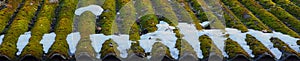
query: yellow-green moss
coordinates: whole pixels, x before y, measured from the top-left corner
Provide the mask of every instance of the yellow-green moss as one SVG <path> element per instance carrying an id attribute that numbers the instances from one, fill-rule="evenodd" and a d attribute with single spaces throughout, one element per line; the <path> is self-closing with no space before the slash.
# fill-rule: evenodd
<path id="1" fill-rule="evenodd" d="M 252 49 L 252 54 L 256 56 L 254 57 L 258 57 L 258 56 L 263 54 L 266 53 L 270 54 L 273 58 L 275 56 L 269 51 L 267 47 L 266 47 L 259 41 L 254 37 L 248 34 L 246 34 L 246 41 L 248 46 L 249 44 L 251 51 Z"/>
<path id="2" fill-rule="evenodd" d="M 300 17 L 300 13 L 299 15 L 300 11 L 300 7 L 296 6 L 294 3 L 289 0 L 271 0 L 273 1 L 283 8 L 288 12 L 293 15 L 299 19 Z"/>
<path id="3" fill-rule="evenodd" d="M 202 55 L 205 57 L 203 58 L 208 58 L 209 56 L 212 43 L 212 41 L 207 35 L 203 35 L 199 37 L 199 42 L 202 42 L 200 44 L 200 48 L 202 52 Z"/>
<path id="4" fill-rule="evenodd" d="M 267 26 L 256 17 L 251 13 L 253 12 L 251 12 L 247 9 L 241 4 L 237 1 L 227 0 L 222 0 L 222 2 L 230 8 L 231 8 L 230 10 L 245 24 L 248 28 L 258 30 L 267 30 L 267 32 L 272 32 L 272 30 Z"/>
<path id="5" fill-rule="evenodd" d="M 300 37 L 297 33 L 290 29 L 276 17 L 271 13 L 269 12 L 260 5 L 253 0 L 231 0 L 233 1 L 237 1 L 237 2 L 239 1 L 246 7 L 250 10 L 256 15 L 257 15 L 257 17 L 261 19 L 261 21 L 270 27 L 274 30 L 280 32 L 284 33 L 282 34 L 287 34 L 294 37 Z M 300 26 L 300 25 L 296 25 L 299 26 Z"/>
<path id="6" fill-rule="evenodd" d="M 138 23 L 134 23 L 131 28 L 129 35 L 129 37 L 130 35 L 129 40 L 136 41 L 140 40 L 140 36 L 139 31 L 140 33 L 140 29 L 139 25 L 136 24 Z"/>
<path id="7" fill-rule="evenodd" d="M 243 49 L 238 43 L 229 38 L 225 41 L 226 46 L 225 44 L 225 50 L 226 52 L 229 56 L 229 58 L 232 58 L 239 54 L 245 55 L 246 57 L 250 57 L 246 51 L 244 50 Z"/>
<path id="8" fill-rule="evenodd" d="M 111 39 L 107 40 L 102 44 L 101 52 L 100 50 L 101 57 L 99 58 L 104 58 L 106 56 L 111 53 L 118 55 L 119 53 L 117 49 L 117 46 L 115 42 Z"/>
<path id="9" fill-rule="evenodd" d="M 201 20 L 198 19 L 194 13 L 189 5 L 189 2 L 185 0 L 178 0 L 176 1 L 182 4 L 185 4 L 183 6 L 186 11 L 187 11 L 189 15 L 185 15 L 187 16 L 192 16 L 191 17 L 193 21 L 193 25 L 194 23 L 197 30 L 202 30 L 202 26 L 199 24 Z M 185 12 L 184 10 L 183 12 Z M 186 17 L 188 18 L 190 17 Z M 178 5 L 179 5 L 179 4 L 178 3 Z"/>
<path id="10" fill-rule="evenodd" d="M 116 0 L 117 5 L 116 3 L 117 7 L 117 9 L 121 10 L 120 9 L 125 7 L 123 6 L 130 2 L 134 0 Z"/>
<path id="11" fill-rule="evenodd" d="M 220 2 L 220 3 L 223 7 L 224 13 L 225 11 L 224 16 L 226 24 L 226 27 L 235 28 L 239 29 L 240 30 L 242 31 L 240 32 L 247 32 L 248 30 L 248 28 L 243 24 L 239 18 L 237 18 L 237 16 L 227 7 L 222 3 L 224 2 Z"/>
<path id="12" fill-rule="evenodd" d="M 270 9 L 268 11 L 275 15 L 276 17 L 286 24 L 287 24 L 288 28 L 289 27 L 299 34 L 300 34 L 300 21 L 295 17 L 288 12 L 284 9 L 280 7 L 281 6 L 275 4 L 275 3 L 270 0 L 258 0 L 262 6 L 266 9 Z"/>
<path id="13" fill-rule="evenodd" d="M 207 18 L 206 14 L 202 8 L 200 4 L 200 2 L 199 4 L 197 0 L 189 0 L 187 1 L 191 4 L 190 5 L 192 8 L 194 12 L 200 21 L 200 22 L 207 21 L 208 21 L 208 16 Z"/>
<path id="14" fill-rule="evenodd" d="M 55 9 L 57 7 L 58 3 L 51 3 L 48 1 L 44 1 L 44 4 L 40 12 L 40 14 L 38 14 L 38 18 L 39 17 L 37 20 L 37 21 L 34 26 L 31 30 L 32 34 L 31 32 L 31 37 L 29 42 L 22 51 L 21 55 L 19 56 L 23 57 L 28 54 L 30 54 L 35 57 L 41 60 L 44 52 L 43 53 L 43 48 L 41 44 L 39 43 L 42 39 L 42 37 L 44 34 L 49 32 L 50 30 L 52 18 L 54 17 Z"/>
<path id="15" fill-rule="evenodd" d="M 72 31 L 72 26 L 74 14 L 76 7 L 76 6 L 78 2 L 77 0 L 61 0 L 63 1 L 59 1 L 63 3 L 61 6 L 61 11 L 60 9 L 57 25 L 55 27 L 55 31 L 54 31 L 56 35 L 55 41 L 51 47 L 50 48 L 47 54 L 49 55 L 46 57 L 50 57 L 54 54 L 57 53 L 62 55 L 68 58 L 66 59 L 69 59 L 69 48 L 68 44 L 66 40 L 67 35 L 71 33 Z"/>
<path id="16" fill-rule="evenodd" d="M 115 2 L 117 1 L 113 0 L 105 0 L 105 1 L 102 7 L 104 10 L 104 12 L 100 15 L 99 19 L 100 17 L 99 23 L 96 24 L 101 26 L 101 30 L 100 32 L 106 35 L 110 35 L 114 33 L 114 31 L 113 26 L 115 25 L 116 11 L 116 4 Z"/>
<path id="17" fill-rule="evenodd" d="M 5 55 L 9 57 L 7 58 L 13 59 L 17 58 L 15 56 L 17 51 L 16 44 L 18 40 L 18 38 L 19 36 L 29 30 L 28 29 L 28 28 L 30 20 L 33 18 L 36 11 L 38 7 L 38 5 L 40 1 L 41 0 L 35 0 L 33 1 L 25 1 L 25 2 L 24 6 L 20 9 L 19 13 L 16 15 L 15 19 L 9 28 L 9 30 L 8 30 L 6 35 L 3 40 L 3 42 L 0 46 L 0 53 L 1 55 Z M 33 3 L 32 5 L 29 3 Z"/>
<path id="18" fill-rule="evenodd" d="M 14 13 L 18 7 L 18 5 L 23 1 L 21 0 L 8 0 L 8 1 L 7 5 L 10 6 L 5 8 L 1 10 L 0 11 L 0 34 L 3 30 L 4 31 L 5 28 L 7 24 L 11 17 Z"/>
<path id="19" fill-rule="evenodd" d="M 156 16 L 157 15 L 151 14 L 143 16 L 140 18 L 140 23 L 142 30 L 147 30 L 149 32 L 155 32 L 157 29 L 156 24 L 158 24 L 159 23 Z"/>
<path id="20" fill-rule="evenodd" d="M 278 48 L 280 51 L 285 52 L 291 53 L 296 55 L 299 56 L 300 56 L 300 54 L 294 50 L 288 45 L 279 39 L 274 37 L 273 37 L 270 39 L 273 44 L 273 47 Z"/>

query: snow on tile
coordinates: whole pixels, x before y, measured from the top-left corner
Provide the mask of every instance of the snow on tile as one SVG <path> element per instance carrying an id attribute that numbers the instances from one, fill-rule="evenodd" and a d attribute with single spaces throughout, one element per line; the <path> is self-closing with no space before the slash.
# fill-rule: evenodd
<path id="1" fill-rule="evenodd" d="M 76 47 L 78 43 L 79 42 L 81 37 L 79 32 L 75 32 L 70 34 L 69 34 L 66 39 L 69 46 L 70 51 L 71 53 L 75 53 L 76 49 Z"/>
<path id="2" fill-rule="evenodd" d="M 193 48 L 197 54 L 197 55 L 199 58 L 203 58 L 202 52 L 200 48 L 200 43 L 198 39 L 200 35 L 204 35 L 200 33 L 198 33 L 199 31 L 195 28 L 193 24 L 183 23 L 179 23 L 177 27 L 179 28 L 181 33 L 184 35 L 183 39 L 185 39 Z"/>
<path id="3" fill-rule="evenodd" d="M 241 33 L 241 31 L 236 29 L 230 28 L 226 28 L 227 33 L 229 34 L 229 38 L 233 39 L 232 40 L 237 42 L 251 57 L 255 57 L 254 56 L 252 53 L 252 49 L 251 51 L 249 44 L 248 46 L 246 40 L 245 42 L 246 37 L 246 33 Z"/>
<path id="4" fill-rule="evenodd" d="M 163 21 L 160 21 L 160 23 L 156 25 L 158 28 L 158 30 L 154 32 L 145 34 L 146 35 L 142 35 L 141 38 L 140 43 L 141 47 L 145 49 L 145 52 L 151 52 L 153 44 L 156 42 L 160 42 L 162 43 L 169 48 L 170 51 L 173 58 L 177 59 L 179 54 L 179 52 L 177 48 L 175 48 L 175 46 L 177 38 L 175 35 L 175 33 L 173 33 L 173 29 L 175 29 L 175 27 L 169 26 L 170 25 Z"/>
<path id="5" fill-rule="evenodd" d="M 49 48 L 51 47 L 55 40 L 56 34 L 55 33 L 51 33 L 49 34 L 44 34 L 42 39 L 40 43 L 43 45 L 43 50 L 46 54 L 47 53 Z"/>
<path id="6" fill-rule="evenodd" d="M 28 43 L 31 36 L 31 33 L 30 35 L 31 32 L 25 32 L 24 34 L 20 35 L 20 37 L 18 39 L 17 46 L 18 50 L 17 55 L 21 54 L 21 53 L 23 49 Z"/>
<path id="7" fill-rule="evenodd" d="M 120 51 L 120 55 L 122 58 L 126 58 L 128 54 L 127 52 L 128 48 L 129 50 L 131 46 L 131 41 L 129 39 L 129 35 L 112 35 L 113 42 L 114 41 L 117 43 L 118 47 L 116 48 Z"/>
<path id="8" fill-rule="evenodd" d="M 1 46 L 4 36 L 5 35 L 1 35 L 0 38 L 0 44 Z"/>
<path id="9" fill-rule="evenodd" d="M 102 6 L 96 5 L 90 5 L 88 6 L 79 8 L 75 10 L 75 14 L 78 15 L 80 15 L 86 11 L 91 11 L 94 15 L 98 16 L 102 14 L 103 10 L 101 7 Z"/>

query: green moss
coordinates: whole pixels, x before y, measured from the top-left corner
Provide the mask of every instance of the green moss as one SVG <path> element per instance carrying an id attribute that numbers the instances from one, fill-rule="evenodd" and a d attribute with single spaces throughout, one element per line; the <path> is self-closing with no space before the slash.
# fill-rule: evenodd
<path id="1" fill-rule="evenodd" d="M 116 11 L 116 6 L 115 2 L 114 4 L 115 0 L 105 0 L 105 1 L 102 7 L 104 10 L 104 12 L 100 15 L 99 19 L 100 18 L 99 24 L 98 22 L 97 25 L 101 25 L 101 30 L 100 32 L 106 35 L 110 35 L 113 34 L 115 29 L 113 29 L 114 24 L 115 26 Z"/>
<path id="2" fill-rule="evenodd" d="M 61 9 L 59 13 L 59 16 L 57 24 L 55 28 L 55 32 L 56 36 L 55 41 L 51 47 L 50 48 L 47 54 L 48 54 L 47 57 L 49 57 L 56 53 L 60 54 L 68 58 L 66 59 L 69 59 L 69 47 L 66 40 L 67 35 L 71 33 L 72 31 L 72 26 L 74 14 L 76 7 L 76 6 L 78 2 L 77 0 L 61 0 L 63 1 L 59 1 L 63 3 L 61 6 Z"/>
<path id="3" fill-rule="evenodd" d="M 300 17 L 300 13 L 299 15 L 300 11 L 300 7 L 297 6 L 289 0 L 271 0 L 273 1 L 283 8 L 288 12 L 293 15 L 299 19 Z"/>
<path id="4" fill-rule="evenodd" d="M 223 4 L 223 9 L 225 13 L 224 12 L 225 23 L 226 21 L 226 26 L 232 28 L 236 28 L 240 30 L 242 31 L 240 32 L 248 32 L 248 28 L 243 24 L 239 18 L 237 18 L 237 16 L 227 7 L 221 2 L 220 2 L 222 6 Z"/>
<path id="5" fill-rule="evenodd" d="M 258 18 L 253 15 L 252 12 L 251 12 L 247 9 L 241 4 L 237 1 L 226 0 L 222 0 L 222 2 L 230 8 L 231 8 L 230 10 L 244 23 L 248 28 L 258 30 L 267 30 L 267 32 L 272 32 L 272 30 L 267 27 L 269 26 L 267 26 L 261 22 Z"/>
<path id="6" fill-rule="evenodd" d="M 147 30 L 149 32 L 155 32 L 157 29 L 156 24 L 158 24 L 159 23 L 156 16 L 157 15 L 151 14 L 143 16 L 140 18 L 140 20 L 141 28 Z"/>
<path id="7" fill-rule="evenodd" d="M 38 17 L 37 21 L 34 26 L 31 30 L 32 34 L 31 32 L 31 37 L 29 42 L 22 51 L 21 55 L 19 56 L 23 57 L 28 54 L 30 54 L 37 58 L 39 58 L 41 61 L 44 51 L 43 53 L 43 48 L 41 44 L 39 43 L 42 39 L 42 37 L 44 34 L 49 32 L 50 30 L 51 25 L 51 21 L 53 20 L 55 8 L 56 8 L 58 4 L 54 3 L 54 4 L 49 3 L 49 1 L 45 1 L 44 4 L 43 8 L 41 10 L 40 14 L 38 14 L 39 19 Z"/>
<path id="8" fill-rule="evenodd" d="M 229 58 L 232 58 L 239 54 L 245 55 L 246 57 L 250 57 L 246 51 L 244 50 L 243 49 L 238 43 L 229 38 L 225 41 L 226 46 L 225 44 L 225 50 L 226 52 L 229 56 Z"/>
<path id="9" fill-rule="evenodd" d="M 245 39 L 247 43 L 248 46 L 249 44 L 251 51 L 252 49 L 252 54 L 254 54 L 256 58 L 257 56 L 258 58 L 258 56 L 263 54 L 266 53 L 271 54 L 272 58 L 273 57 L 275 56 L 267 49 L 269 48 L 267 48 L 259 41 L 254 37 L 248 34 L 246 35 L 246 39 Z"/>
<path id="10" fill-rule="evenodd" d="M 212 41 L 207 35 L 203 35 L 199 37 L 199 41 L 202 42 L 200 44 L 200 48 L 202 52 L 202 55 L 205 57 L 203 58 L 208 58 L 210 53 L 210 50 L 212 46 Z"/>
<path id="11" fill-rule="evenodd" d="M 124 4 L 125 5 L 133 0 L 116 0 L 117 5 L 116 3 L 117 7 L 117 9 L 119 9 L 124 8 Z"/>
<path id="12" fill-rule="evenodd" d="M 111 53 L 118 55 L 119 53 L 117 49 L 117 44 L 111 39 L 107 40 L 102 44 L 101 52 L 100 50 L 101 57 L 99 58 L 103 58 L 107 55 Z"/>
<path id="13" fill-rule="evenodd" d="M 138 41 L 135 43 L 131 43 L 130 51 L 131 50 L 134 52 L 132 53 L 139 54 L 145 54 L 145 53 L 144 49 L 140 46 Z"/>
<path id="14" fill-rule="evenodd" d="M 279 32 L 283 32 L 282 33 L 290 35 L 294 37 L 300 37 L 297 33 L 290 29 L 276 17 L 271 13 L 266 10 L 260 5 L 253 0 L 232 0 L 235 1 L 239 1 L 246 7 L 250 10 L 256 15 L 257 15 L 257 17 L 261 19 L 261 21 L 270 27 L 274 30 Z"/>
<path id="15" fill-rule="evenodd" d="M 295 54 L 298 56 L 300 56 L 300 54 L 294 50 L 288 45 L 279 39 L 274 37 L 273 37 L 270 39 L 273 44 L 274 47 L 279 49 L 281 52 L 286 52 L 290 53 Z"/>
<path id="16" fill-rule="evenodd" d="M 189 5 L 188 1 L 182 0 L 178 0 L 176 1 L 182 4 L 185 4 L 183 6 L 186 11 L 187 11 L 189 15 L 183 15 L 185 16 L 190 16 L 192 18 L 193 22 L 193 25 L 194 23 L 197 30 L 202 30 L 202 26 L 199 24 L 201 20 L 198 19 L 194 13 Z M 185 12 L 184 10 L 183 12 Z M 188 18 L 190 17 L 186 17 Z M 179 5 L 179 4 L 178 3 L 178 5 Z"/>
<path id="17" fill-rule="evenodd" d="M 266 9 L 270 9 L 269 12 L 271 12 L 273 14 L 279 19 L 283 22 L 289 27 L 299 34 L 300 32 L 300 28 L 299 24 L 300 26 L 300 21 L 295 17 L 289 13 L 284 9 L 277 5 L 275 5 L 275 3 L 270 0 L 259 0 L 260 3 L 261 1 L 261 5 Z"/>
<path id="18" fill-rule="evenodd" d="M 129 40 L 136 41 L 140 40 L 140 33 L 139 35 L 140 30 L 139 25 L 138 25 L 135 23 L 134 23 L 131 28 L 131 30 L 129 34 L 130 38 L 129 36 Z"/>
<path id="19" fill-rule="evenodd" d="M 153 6 L 155 9 L 155 14 L 160 15 L 164 17 L 166 17 L 164 18 L 170 20 L 167 22 L 171 22 L 168 24 L 172 24 L 176 26 L 177 24 L 178 26 L 178 23 L 179 19 L 177 17 L 175 12 L 174 12 L 172 7 L 167 0 L 153 0 L 151 1 L 153 5 Z"/>
<path id="20" fill-rule="evenodd" d="M 14 13 L 14 11 L 17 9 L 18 5 L 23 1 L 19 0 L 9 0 L 7 4 L 8 5 L 12 7 L 3 8 L 5 9 L 0 10 L 0 34 L 3 30 L 4 31 L 5 28 L 9 20 Z"/>
<path id="21" fill-rule="evenodd" d="M 191 4 L 188 6 L 191 6 L 196 15 L 200 21 L 201 22 L 208 21 L 208 16 L 207 18 L 206 14 L 202 8 L 200 4 L 200 2 L 199 4 L 197 0 L 189 0 L 187 1 Z"/>
<path id="22" fill-rule="evenodd" d="M 19 36 L 29 30 L 28 29 L 28 28 L 30 20 L 34 17 L 34 14 L 37 9 L 38 5 L 40 1 L 34 0 L 36 1 L 25 1 L 25 2 L 24 6 L 20 9 L 19 13 L 16 15 L 15 19 L 9 28 L 9 30 L 8 30 L 6 35 L 3 40 L 3 42 L 0 46 L 0 54 L 8 56 L 11 59 L 15 59 L 16 57 L 15 58 L 15 54 L 17 51 L 16 44 L 18 40 L 18 38 Z M 30 5 L 30 3 L 35 3 L 32 5 Z"/>
<path id="23" fill-rule="evenodd" d="M 67 35 L 63 35 L 57 34 L 55 40 L 55 41 L 51 47 L 50 48 L 47 54 L 48 56 L 46 57 L 51 57 L 52 55 L 57 53 L 58 54 L 62 55 L 63 56 L 67 58 L 65 59 L 70 59 L 69 54 L 69 48 L 68 44 L 66 40 Z"/>

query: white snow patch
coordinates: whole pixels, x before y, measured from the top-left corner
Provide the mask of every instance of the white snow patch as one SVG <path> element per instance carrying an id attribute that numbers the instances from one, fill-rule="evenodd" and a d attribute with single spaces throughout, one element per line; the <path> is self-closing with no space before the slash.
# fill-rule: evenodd
<path id="1" fill-rule="evenodd" d="M 47 53 L 49 48 L 51 47 L 55 40 L 56 34 L 55 33 L 51 33 L 49 34 L 45 34 L 44 33 L 43 38 L 40 43 L 43 45 L 43 51 Z"/>
<path id="2" fill-rule="evenodd" d="M 1 46 L 4 36 L 5 35 L 1 35 L 0 38 L 0 44 Z"/>
<path id="3" fill-rule="evenodd" d="M 232 40 L 237 42 L 251 57 L 254 57 L 253 53 L 252 55 L 252 50 L 251 50 L 249 45 L 248 47 L 246 40 L 245 42 L 246 37 L 246 33 L 243 33 L 239 30 L 230 28 L 226 28 L 227 33 L 229 34 L 229 38 L 233 39 Z"/>
<path id="4" fill-rule="evenodd" d="M 249 34 L 253 36 L 258 40 L 272 52 L 272 55 L 273 53 L 278 60 L 280 58 L 282 54 L 278 49 L 273 47 L 273 43 L 269 40 L 273 35 L 272 33 L 263 33 L 263 32 L 250 29 L 249 28 L 249 32 L 246 33 Z M 273 32 L 275 32 L 274 30 Z"/>
<path id="5" fill-rule="evenodd" d="M 102 14 L 103 10 L 101 7 L 102 6 L 96 5 L 88 5 L 90 6 L 83 7 L 76 9 L 75 13 L 76 15 L 80 15 L 86 11 L 91 11 L 94 15 L 98 16 Z"/>
<path id="6" fill-rule="evenodd" d="M 173 29 L 175 29 L 175 27 L 169 26 L 169 24 L 165 22 L 161 21 L 160 22 L 160 23 L 156 25 L 158 28 L 158 30 L 154 32 L 150 33 L 148 33 L 144 35 L 141 36 L 140 44 L 143 49 L 144 47 L 145 52 L 151 52 L 153 44 L 156 42 L 160 42 L 167 46 L 169 49 L 171 53 L 172 57 L 177 59 L 179 54 L 179 52 L 177 48 L 175 48 L 175 45 L 177 38 L 175 35 L 175 33 L 173 33 Z"/>
<path id="7" fill-rule="evenodd" d="M 93 43 L 91 43 L 93 47 L 95 50 L 95 52 L 100 52 L 102 47 L 102 44 L 107 40 L 111 38 L 111 36 L 107 36 L 103 34 L 92 34 L 91 36 L 90 34 L 90 38 L 92 42 Z M 98 55 L 101 56 L 101 53 Z M 101 57 L 96 57 L 99 58 Z"/>
<path id="8" fill-rule="evenodd" d="M 17 46 L 18 50 L 17 55 L 21 54 L 21 53 L 23 49 L 28 43 L 31 36 L 31 33 L 30 35 L 31 32 L 25 32 L 24 34 L 20 35 L 20 37 L 18 39 Z"/>
<path id="9" fill-rule="evenodd" d="M 201 33 L 205 34 L 210 37 L 219 50 L 222 51 L 222 55 L 225 57 L 228 57 L 227 53 L 225 51 L 225 40 L 228 38 L 225 37 L 225 33 L 221 32 L 223 31 L 219 29 L 211 29 L 209 30 L 204 30 L 199 32 L 201 35 Z"/>
<path id="10" fill-rule="evenodd" d="M 81 37 L 79 32 L 76 32 L 69 34 L 66 39 L 68 44 L 69 44 L 69 48 L 71 53 L 75 53 L 76 49 L 76 47 L 78 43 L 79 42 Z"/>
<path id="11" fill-rule="evenodd" d="M 116 48 L 120 51 L 120 55 L 122 58 L 126 58 L 128 54 L 127 51 L 130 47 L 131 45 L 131 41 L 129 39 L 129 35 L 123 35 L 115 36 L 117 35 L 112 35 L 113 42 L 114 41 L 117 43 L 118 47 Z"/>
<path id="12" fill-rule="evenodd" d="M 209 21 L 205 21 L 205 22 L 200 23 L 202 27 L 206 27 L 211 23 Z"/>
<path id="13" fill-rule="evenodd" d="M 297 44 L 297 40 L 300 40 L 299 38 L 295 38 L 288 35 L 283 34 L 279 32 L 273 32 L 273 37 L 277 37 L 278 38 L 287 44 L 294 50 L 298 52 L 300 52 L 299 48 L 300 46 L 298 45 Z"/>
<path id="14" fill-rule="evenodd" d="M 179 23 L 177 27 L 179 28 L 181 33 L 184 35 L 183 39 L 185 39 L 193 48 L 197 54 L 197 55 L 199 58 L 203 58 L 202 51 L 200 48 L 200 43 L 198 39 L 200 35 L 204 35 L 202 34 L 197 33 L 199 32 L 194 26 L 193 24 L 183 23 Z"/>

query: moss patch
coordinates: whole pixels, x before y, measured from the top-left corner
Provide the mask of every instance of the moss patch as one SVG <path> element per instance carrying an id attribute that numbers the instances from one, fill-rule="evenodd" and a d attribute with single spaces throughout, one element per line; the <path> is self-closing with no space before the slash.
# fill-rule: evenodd
<path id="1" fill-rule="evenodd" d="M 267 49 L 269 48 L 267 48 L 259 41 L 254 37 L 248 34 L 246 36 L 246 41 L 248 46 L 249 44 L 251 51 L 252 49 L 252 54 L 256 55 L 255 56 L 255 57 L 259 57 L 258 56 L 263 54 L 266 53 L 271 54 L 272 58 L 273 57 L 275 56 Z"/>
<path id="2" fill-rule="evenodd" d="M 246 7 L 250 10 L 256 15 L 257 15 L 257 17 L 261 19 L 261 21 L 270 27 L 274 30 L 280 32 L 284 33 L 282 34 L 287 34 L 294 37 L 300 37 L 297 33 L 290 29 L 276 17 L 271 13 L 269 12 L 260 5 L 253 0 L 234 0 L 232 1 L 237 1 L 237 2 L 239 1 Z M 300 25 L 296 25 L 299 26 L 300 26 Z"/>
<path id="3" fill-rule="evenodd" d="M 250 57 L 246 51 L 244 50 L 243 49 L 238 43 L 229 38 L 225 41 L 226 46 L 225 44 L 225 50 L 226 52 L 229 56 L 229 58 L 232 58 L 238 55 L 239 54 L 245 55 L 245 56 L 249 58 Z"/>
<path id="4" fill-rule="evenodd" d="M 237 1 L 227 0 L 223 0 L 221 1 L 230 8 L 232 9 L 230 9 L 240 20 L 241 18 L 241 20 L 248 28 L 258 30 L 267 30 L 267 32 L 272 32 L 272 30 L 267 26 L 256 17 L 255 16 L 254 14 L 244 7 L 242 7 L 244 6 Z"/>
<path id="5" fill-rule="evenodd" d="M 8 56 L 10 59 L 14 59 L 16 58 L 15 56 L 17 51 L 16 44 L 18 40 L 18 38 L 19 36 L 29 30 L 28 29 L 28 28 L 30 20 L 34 17 L 34 14 L 38 7 L 39 2 L 41 1 L 38 0 L 34 0 L 36 1 L 25 1 L 25 2 L 24 6 L 20 9 L 19 13 L 16 15 L 15 19 L 9 28 L 9 30 L 8 30 L 6 35 L 3 40 L 3 42 L 0 46 L 0 54 Z M 30 3 L 33 3 L 31 6 Z"/>
<path id="6" fill-rule="evenodd" d="M 273 44 L 273 47 L 277 48 L 282 52 L 286 52 L 290 53 L 295 54 L 298 56 L 300 56 L 300 54 L 294 50 L 290 47 L 288 46 L 290 45 L 288 45 L 279 39 L 277 38 L 272 37 L 271 39 L 270 39 Z"/>

